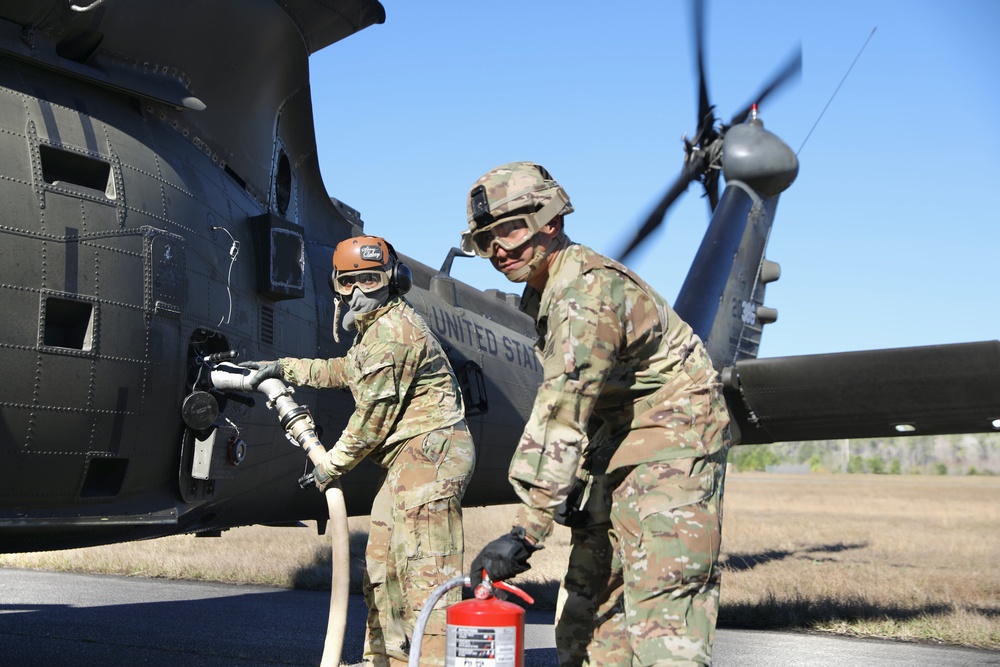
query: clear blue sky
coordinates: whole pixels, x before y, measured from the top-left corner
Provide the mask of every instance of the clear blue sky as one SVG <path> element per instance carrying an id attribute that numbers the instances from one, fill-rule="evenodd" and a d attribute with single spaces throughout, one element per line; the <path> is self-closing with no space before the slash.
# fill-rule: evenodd
<path id="1" fill-rule="evenodd" d="M 799 180 L 781 197 L 767 257 L 782 265 L 782 279 L 768 287 L 766 304 L 779 310 L 779 320 L 765 329 L 761 357 L 1000 339 L 1000 216 L 996 202 L 1000 184 L 1000 2 L 989 0 L 847 0 L 825 3 L 782 0 L 716 2 L 708 4 L 706 44 L 709 94 L 720 116 L 727 119 L 746 103 L 798 43 L 803 49 L 803 78 L 770 99 L 760 111 L 766 127 L 798 150 L 874 27 L 877 31 L 800 154 Z M 616 3 L 509 0 L 505 3 L 384 1 L 388 19 L 311 57 L 311 73 L 320 165 L 328 192 L 361 211 L 369 232 L 385 236 L 404 253 L 437 268 L 465 225 L 464 197 L 471 183 L 486 170 L 508 161 L 529 160 L 544 164 L 568 192 L 577 211 L 566 219 L 572 239 L 612 254 L 645 216 L 681 169 L 683 133 L 693 134 L 697 104 L 688 2 L 655 0 Z M 708 223 L 707 205 L 695 183 L 661 228 L 628 262 L 672 302 Z M 457 259 L 452 275 L 478 287 L 520 291 L 479 259 Z"/>

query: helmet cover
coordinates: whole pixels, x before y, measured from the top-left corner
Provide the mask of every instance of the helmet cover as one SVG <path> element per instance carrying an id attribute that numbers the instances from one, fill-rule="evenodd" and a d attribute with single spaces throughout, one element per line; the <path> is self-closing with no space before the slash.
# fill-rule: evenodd
<path id="1" fill-rule="evenodd" d="M 530 162 L 513 162 L 496 167 L 479 178 L 470 189 L 467 201 L 467 217 L 470 231 L 492 223 L 498 219 L 516 212 L 524 211 L 529 212 L 539 209 L 552 200 L 560 186 L 543 166 Z M 567 203 L 560 213 L 564 215 L 574 212 L 572 205 Z"/>

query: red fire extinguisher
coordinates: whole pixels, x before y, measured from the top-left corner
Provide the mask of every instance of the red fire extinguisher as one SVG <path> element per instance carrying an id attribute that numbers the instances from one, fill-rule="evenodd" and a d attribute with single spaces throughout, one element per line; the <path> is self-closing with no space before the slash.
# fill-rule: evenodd
<path id="1" fill-rule="evenodd" d="M 492 592 L 493 587 L 516 594 L 528 603 L 533 605 L 534 599 L 521 589 L 503 582 L 490 583 L 488 579 L 474 589 L 474 598 L 454 604 L 447 609 L 446 667 L 524 667 L 524 640 L 525 610 L 518 605 L 497 599 Z"/>
<path id="2" fill-rule="evenodd" d="M 503 582 L 491 582 L 486 576 L 474 591 L 475 599 L 458 602 L 447 609 L 446 644 L 446 667 L 524 667 L 524 608 L 498 599 L 493 596 L 494 587 L 514 594 L 532 605 L 534 599 L 520 588 Z M 470 585 L 469 577 L 457 577 L 438 587 L 427 600 L 415 624 L 409 658 L 408 667 L 418 667 L 421 650 L 423 630 L 434 606 L 447 591 L 458 586 Z"/>

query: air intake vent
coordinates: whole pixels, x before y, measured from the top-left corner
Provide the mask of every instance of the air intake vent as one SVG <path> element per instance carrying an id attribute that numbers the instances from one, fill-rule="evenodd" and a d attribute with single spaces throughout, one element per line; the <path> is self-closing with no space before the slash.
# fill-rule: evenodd
<path id="1" fill-rule="evenodd" d="M 128 458 L 94 458 L 87 460 L 85 478 L 79 495 L 84 498 L 115 497 L 120 493 L 128 466 Z"/>
<path id="2" fill-rule="evenodd" d="M 110 163 L 86 155 L 59 149 L 40 143 L 39 151 L 42 167 L 42 175 L 45 182 L 53 186 L 70 185 L 97 191 L 102 193 L 109 199 L 116 199 L 117 195 Z"/>
<path id="3" fill-rule="evenodd" d="M 84 351 L 93 350 L 95 313 L 94 304 L 87 301 L 72 300 L 55 297 L 45 297 L 42 301 L 43 316 L 42 321 L 41 342 L 43 346 Z"/>
<path id="4" fill-rule="evenodd" d="M 260 336 L 262 343 L 273 346 L 274 344 L 274 315 L 273 308 L 263 304 L 260 309 Z"/>

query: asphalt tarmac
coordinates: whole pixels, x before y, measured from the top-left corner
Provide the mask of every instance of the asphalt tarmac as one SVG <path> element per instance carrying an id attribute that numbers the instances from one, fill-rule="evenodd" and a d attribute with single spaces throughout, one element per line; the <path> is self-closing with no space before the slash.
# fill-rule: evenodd
<path id="1" fill-rule="evenodd" d="M 329 604 L 329 593 L 180 581 L 0 569 L 0 666 L 65 667 L 100 665 L 138 665 L 154 667 L 259 667 L 281 665 L 318 665 L 321 658 Z M 817 635 L 720 629 L 715 643 L 715 667 L 829 667 L 933 665 L 943 667 L 1000 666 L 1000 652 L 873 640 L 864 640 Z M 529 611 L 527 616 L 525 667 L 556 667 L 551 612 Z M 353 665 L 361 660 L 366 612 L 361 597 L 352 595 L 343 661 Z"/>

